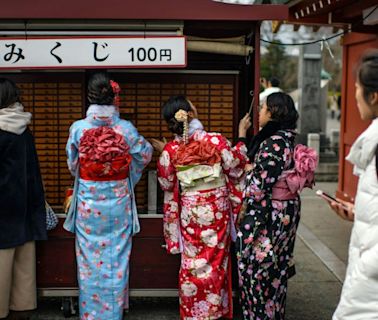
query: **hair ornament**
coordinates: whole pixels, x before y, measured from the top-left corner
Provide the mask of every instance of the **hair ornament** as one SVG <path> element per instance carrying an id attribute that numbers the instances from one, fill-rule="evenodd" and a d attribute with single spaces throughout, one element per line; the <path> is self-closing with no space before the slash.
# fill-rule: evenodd
<path id="1" fill-rule="evenodd" d="M 187 144 L 189 139 L 188 138 L 188 112 L 182 109 L 181 109 L 176 112 L 174 117 L 178 122 L 183 123 L 184 128 L 183 135 L 184 143 Z"/>
<path id="2" fill-rule="evenodd" d="M 110 84 L 112 88 L 112 90 L 114 94 L 114 102 L 113 102 L 115 106 L 119 107 L 120 105 L 120 99 L 119 95 L 121 91 L 121 89 L 119 85 L 116 81 L 110 80 Z"/>

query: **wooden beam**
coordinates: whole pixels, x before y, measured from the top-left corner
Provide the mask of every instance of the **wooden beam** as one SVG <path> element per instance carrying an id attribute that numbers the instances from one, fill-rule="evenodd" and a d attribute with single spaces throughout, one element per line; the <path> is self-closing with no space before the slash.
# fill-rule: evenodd
<path id="1" fill-rule="evenodd" d="M 341 6 L 335 10 L 333 14 L 338 20 L 342 20 L 347 21 L 345 20 L 353 19 L 358 16 L 362 15 L 362 11 L 365 9 L 378 5 L 378 4 L 377 0 L 365 0 L 361 1 L 356 1 L 346 6 Z"/>
<path id="2" fill-rule="evenodd" d="M 322 23 L 318 23 L 318 24 L 310 22 L 301 22 L 303 21 L 297 22 L 288 21 L 284 23 L 287 25 L 293 25 L 294 31 L 298 31 L 298 29 L 302 26 L 311 27 L 314 32 L 317 32 L 320 28 L 321 27 L 326 26 L 324 27 L 329 27 L 330 25 Z M 344 29 L 345 28 L 345 24 L 337 24 L 334 26 L 334 30 Z"/>
<path id="3" fill-rule="evenodd" d="M 202 21 L 194 21 L 185 21 L 184 26 L 184 31 L 185 35 L 191 36 L 210 37 L 208 38 L 219 37 L 232 37 L 239 36 L 242 34 L 249 34 L 256 23 L 255 22 L 225 21 L 210 21 L 206 23 Z"/>
<path id="4" fill-rule="evenodd" d="M 378 25 L 368 25 L 358 24 L 360 25 L 352 26 L 352 30 L 353 32 L 366 33 L 376 35 L 378 34 Z"/>
<path id="5" fill-rule="evenodd" d="M 328 24 L 328 14 L 326 14 L 314 16 L 305 17 L 297 19 L 291 10 L 289 13 L 289 17 L 288 21 L 294 23 L 313 24 Z"/>
<path id="6" fill-rule="evenodd" d="M 351 25 L 352 29 L 351 31 L 356 32 L 364 33 L 377 34 L 378 32 L 378 25 L 364 25 L 362 19 L 363 19 L 362 12 L 360 12 L 360 14 L 355 16 L 353 19 L 349 18 L 350 19 L 342 19 L 342 17 L 337 16 L 333 16 L 332 23 L 333 21 L 332 25 L 341 24 L 346 24 Z"/>
<path id="7" fill-rule="evenodd" d="M 343 38 L 343 46 L 350 45 L 356 43 L 368 42 L 374 40 L 375 38 L 378 42 L 378 36 L 377 34 L 373 35 L 362 35 L 358 33 L 348 33 L 350 34 L 346 34 Z"/>
<path id="8" fill-rule="evenodd" d="M 357 0 L 303 0 L 296 5 L 291 7 L 289 11 L 289 17 L 294 16 L 299 14 L 300 17 L 305 18 L 321 16 L 330 12 L 332 12 L 338 8 L 341 8 L 350 4 Z M 316 10 L 313 10 L 315 6 Z M 303 17 L 302 15 L 303 12 Z"/>
<path id="9" fill-rule="evenodd" d="M 65 0 L 64 5 L 58 6 L 55 1 L 47 0 L 35 0 L 31 1 L 23 0 L 11 0 L 1 7 L 0 14 L 0 19 L 106 19 L 145 20 L 196 20 L 207 21 L 211 20 L 226 21 L 248 21 L 271 20 L 284 20 L 288 18 L 288 6 L 284 5 L 240 5 L 221 3 L 209 0 L 137 0 L 106 0 Z"/>

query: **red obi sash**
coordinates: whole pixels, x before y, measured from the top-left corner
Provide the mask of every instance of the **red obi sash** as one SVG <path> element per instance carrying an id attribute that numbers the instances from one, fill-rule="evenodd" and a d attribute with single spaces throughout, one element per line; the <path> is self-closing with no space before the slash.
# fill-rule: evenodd
<path id="1" fill-rule="evenodd" d="M 125 156 L 120 156 L 106 162 L 99 162 L 80 158 L 80 178 L 85 180 L 100 181 L 109 181 L 126 179 L 129 174 L 129 168 L 131 161 L 131 157 L 129 154 Z"/>

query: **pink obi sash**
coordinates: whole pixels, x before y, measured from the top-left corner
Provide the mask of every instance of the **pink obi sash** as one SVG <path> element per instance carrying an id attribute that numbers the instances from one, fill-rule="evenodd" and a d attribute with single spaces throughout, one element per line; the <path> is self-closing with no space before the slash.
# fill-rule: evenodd
<path id="1" fill-rule="evenodd" d="M 283 172 L 272 189 L 272 199 L 282 201 L 296 199 L 305 186 L 311 188 L 315 183 L 314 175 L 318 160 L 318 156 L 315 150 L 300 144 L 294 148 L 294 158 L 295 164 L 293 169 L 283 171 Z"/>
<path id="2" fill-rule="evenodd" d="M 276 184 L 273 186 L 272 191 L 272 200 L 278 200 L 283 201 L 288 200 L 292 200 L 296 199 L 299 195 L 299 189 L 293 188 L 295 189 L 289 187 L 287 182 L 286 179 L 281 179 L 283 180 L 278 180 Z"/>

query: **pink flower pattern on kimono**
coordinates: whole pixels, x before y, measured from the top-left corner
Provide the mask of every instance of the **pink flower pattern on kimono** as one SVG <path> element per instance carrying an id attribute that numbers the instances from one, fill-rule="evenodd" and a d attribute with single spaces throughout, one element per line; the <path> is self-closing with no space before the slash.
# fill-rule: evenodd
<path id="1" fill-rule="evenodd" d="M 76 257 L 78 268 L 79 297 L 80 319 L 104 320 L 109 319 L 122 319 L 123 313 L 123 307 L 127 297 L 125 296 L 128 279 L 129 261 L 133 228 L 132 210 L 130 192 L 130 187 L 135 187 L 129 183 L 129 178 L 120 177 L 114 180 L 98 181 L 94 179 L 85 179 L 81 176 L 79 181 L 78 208 L 75 224 L 76 238 Z M 152 155 L 152 147 L 137 131 L 130 122 L 114 117 L 105 122 L 88 116 L 86 119 L 75 122 L 71 127 L 66 149 L 69 168 L 74 173 L 80 156 L 87 159 L 88 170 L 92 168 L 93 163 L 100 160 L 108 161 L 111 157 L 119 155 L 126 151 L 131 157 L 131 165 L 128 177 L 132 177 L 134 184 L 138 182 L 143 168 L 148 164 Z M 81 141 L 84 132 L 90 132 L 91 129 L 98 134 L 101 130 L 102 135 L 89 135 Z M 86 143 L 86 139 L 93 139 L 92 144 Z M 105 128 L 108 123 L 114 130 Z M 93 149 L 93 141 L 97 144 Z"/>
<path id="2" fill-rule="evenodd" d="M 244 320 L 256 319 L 273 320 L 284 320 L 287 281 L 291 271 L 290 266 L 292 262 L 295 237 L 300 215 L 300 198 L 296 194 L 292 199 L 286 200 L 272 199 L 272 191 L 283 171 L 293 168 L 294 164 L 294 144 L 295 134 L 291 131 L 281 131 L 267 139 L 261 144 L 253 162 L 254 169 L 248 173 L 246 181 L 245 199 L 246 211 L 238 229 L 236 244 L 241 302 Z"/>

